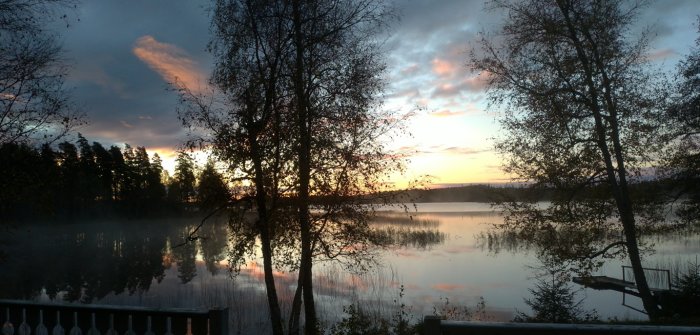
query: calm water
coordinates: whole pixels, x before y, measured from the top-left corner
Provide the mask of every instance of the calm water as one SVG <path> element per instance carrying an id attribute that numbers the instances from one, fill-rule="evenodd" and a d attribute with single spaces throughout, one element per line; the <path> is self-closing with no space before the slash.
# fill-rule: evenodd
<path id="1" fill-rule="evenodd" d="M 206 224 L 201 235 L 208 238 L 189 245 L 175 247 L 198 221 L 189 219 L 120 222 L 112 221 L 62 225 L 39 224 L 21 228 L 0 238 L 7 259 L 0 266 L 0 298 L 65 301 L 69 302 L 187 308 L 191 307 L 230 306 L 233 330 L 263 329 L 267 324 L 266 307 L 260 262 L 252 259 L 236 278 L 232 278 L 227 266 L 227 226 L 224 220 Z M 482 296 L 485 301 L 487 317 L 493 320 L 510 320 L 516 310 L 530 312 L 524 302 L 535 282 L 533 268 L 540 265 L 532 251 L 504 248 L 499 253 L 489 249 L 484 239 L 477 237 L 491 225 L 501 223 L 503 218 L 484 203 L 432 203 L 418 204 L 415 212 L 384 212 L 377 226 L 392 231 L 402 246 L 382 251 L 379 265 L 366 274 L 354 274 L 331 264 L 320 264 L 315 267 L 315 287 L 321 315 L 329 323 L 343 316 L 342 307 L 356 301 L 377 313 L 390 314 L 403 302 L 417 319 L 432 313 L 435 306 L 466 306 L 472 309 Z M 671 268 L 696 260 L 700 252 L 700 237 L 676 235 L 653 240 L 657 252 L 645 258 L 645 266 Z M 580 298 L 586 298 L 584 307 L 597 309 L 602 318 L 644 318 L 642 314 L 621 305 L 621 293 L 581 289 Z M 296 280 L 295 273 L 278 272 L 276 276 L 283 307 L 288 310 Z M 609 261 L 600 272 L 609 276 L 621 277 L 621 261 Z M 639 302 L 628 296 L 627 303 L 639 307 Z M 403 297 L 399 299 L 399 289 L 403 285 Z"/>

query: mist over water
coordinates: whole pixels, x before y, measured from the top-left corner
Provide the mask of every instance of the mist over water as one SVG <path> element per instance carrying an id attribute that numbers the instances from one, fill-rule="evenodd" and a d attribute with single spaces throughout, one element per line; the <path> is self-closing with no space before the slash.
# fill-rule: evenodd
<path id="1" fill-rule="evenodd" d="M 250 260 L 236 277 L 229 271 L 227 259 L 229 228 L 224 217 L 206 223 L 201 232 L 202 239 L 190 244 L 180 245 L 200 218 L 189 218 L 134 221 L 99 221 L 62 225 L 43 223 L 22 226 L 5 239 L 4 250 L 7 256 L 0 269 L 0 298 L 76 303 L 140 306 L 164 308 L 205 308 L 225 305 L 231 310 L 232 329 L 244 332 L 267 327 L 266 303 L 261 260 Z M 483 238 L 491 226 L 502 222 L 502 216 L 485 203 L 428 203 L 409 207 L 409 211 L 380 211 L 374 223 L 396 246 L 380 251 L 379 264 L 365 273 L 354 273 L 340 266 L 325 262 L 314 265 L 315 285 L 320 317 L 328 324 L 343 318 L 343 307 L 356 302 L 378 315 L 391 315 L 401 303 L 406 304 L 417 321 L 446 303 L 473 308 L 483 296 L 489 320 L 509 321 L 516 310 L 530 312 L 524 301 L 535 282 L 534 269 L 539 263 L 534 253 L 525 246 L 501 242 L 498 247 Z M 675 235 L 653 237 L 656 252 L 645 257 L 645 266 L 673 270 L 695 260 L 700 252 L 700 238 L 696 235 Z M 621 305 L 621 293 L 583 289 L 578 296 L 585 299 L 584 308 L 596 308 L 602 318 L 641 319 L 645 316 Z M 296 285 L 296 273 L 280 271 L 275 274 L 284 313 L 288 314 Z M 622 262 L 610 259 L 598 273 L 613 277 L 622 277 Z M 637 299 L 627 296 L 627 304 L 641 306 Z M 403 286 L 403 297 L 398 296 Z"/>

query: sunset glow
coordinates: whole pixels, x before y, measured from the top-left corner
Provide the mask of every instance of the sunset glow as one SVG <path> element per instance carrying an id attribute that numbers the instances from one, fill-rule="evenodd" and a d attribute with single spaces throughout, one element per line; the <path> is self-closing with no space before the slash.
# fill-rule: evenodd
<path id="1" fill-rule="evenodd" d="M 175 155 L 186 139 L 186 134 L 177 117 L 178 100 L 171 83 L 178 82 L 196 93 L 206 87 L 213 63 L 212 56 L 206 50 L 210 35 L 206 1 L 181 3 L 137 4 L 148 8 L 136 11 L 130 6 L 91 2 L 78 7 L 80 21 L 63 33 L 69 58 L 74 59 L 75 69 L 71 71 L 70 84 L 76 88 L 77 98 L 88 112 L 90 124 L 79 130 L 86 138 L 106 144 L 145 146 L 150 153 L 158 153 L 163 160 L 165 168 L 172 173 Z M 499 167 L 502 160 L 493 150 L 493 138 L 498 135 L 497 112 L 488 106 L 485 91 L 488 73 L 472 73 L 466 62 L 480 31 L 493 29 L 499 21 L 501 14 L 485 11 L 483 3 L 460 1 L 395 1 L 402 18 L 392 26 L 392 34 L 384 45 L 387 64 L 386 80 L 387 86 L 384 108 L 399 114 L 410 114 L 406 133 L 387 143 L 394 153 L 408 157 L 406 175 L 393 177 L 388 181 L 397 187 L 406 187 L 411 180 L 430 176 L 433 184 L 500 183 L 508 180 Z M 665 13 L 652 28 L 658 31 L 649 59 L 669 69 L 688 52 L 694 41 L 695 4 L 691 1 L 652 3 L 647 13 Z M 115 35 L 105 42 L 102 31 Z M 159 15 L 133 13 L 153 13 L 157 7 Z M 128 21 L 131 25 L 123 29 L 122 23 Z M 100 44 L 100 49 L 86 47 Z"/>

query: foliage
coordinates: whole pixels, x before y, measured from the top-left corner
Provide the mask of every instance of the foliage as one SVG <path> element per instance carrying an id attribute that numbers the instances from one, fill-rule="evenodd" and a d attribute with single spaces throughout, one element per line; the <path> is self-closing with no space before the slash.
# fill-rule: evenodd
<path id="1" fill-rule="evenodd" d="M 672 104 L 668 111 L 668 116 L 676 125 L 669 137 L 670 146 L 667 151 L 664 162 L 664 172 L 674 182 L 675 190 L 674 198 L 680 198 L 678 205 L 679 217 L 684 224 L 698 224 L 700 216 L 700 37 L 698 37 L 694 48 L 684 61 L 678 65 L 679 79 L 676 85 Z M 697 22 L 700 24 L 700 17 Z"/>
<path id="2" fill-rule="evenodd" d="M 685 271 L 677 273 L 674 277 L 672 288 L 678 291 L 672 293 L 672 303 L 670 303 L 673 313 L 679 316 L 690 317 L 692 318 L 700 315 L 700 306 L 697 301 L 700 301 L 700 265 L 697 262 L 689 264 Z"/>
<path id="3" fill-rule="evenodd" d="M 41 0 L 37 1 L 19 0 L 5 0 L 0 6 L 0 144 L 23 142 L 51 143 L 60 139 L 75 127 L 83 123 L 81 114 L 77 112 L 72 104 L 68 90 L 64 86 L 64 81 L 68 71 L 61 58 L 61 47 L 57 37 L 42 28 L 49 21 L 58 17 L 63 10 L 73 4 L 73 0 Z M 61 18 L 67 18 L 64 13 Z"/>
<path id="4" fill-rule="evenodd" d="M 374 316 L 367 312 L 356 302 L 342 309 L 348 316 L 332 326 L 330 330 L 330 334 L 335 335 L 351 335 L 362 334 L 385 335 L 416 335 L 421 333 L 421 324 L 412 322 L 413 317 L 411 313 L 411 308 L 405 305 L 403 301 L 404 294 L 404 287 L 402 284 L 399 289 L 398 298 L 393 301 L 396 308 L 395 312 L 389 320 L 381 316 Z"/>
<path id="5" fill-rule="evenodd" d="M 199 208 L 203 210 L 213 210 L 229 203 L 230 197 L 229 189 L 225 183 L 221 174 L 216 169 L 212 160 L 208 160 L 204 167 L 199 175 L 197 187 L 196 197 Z"/>
<path id="6" fill-rule="evenodd" d="M 663 201 L 649 196 L 637 196 L 631 192 L 629 185 L 642 179 L 652 165 L 656 164 L 666 142 L 664 136 L 668 124 L 663 117 L 666 99 L 664 78 L 654 73 L 646 59 L 649 42 L 644 32 L 639 39 L 632 39 L 631 27 L 637 18 L 641 6 L 639 2 L 570 0 L 566 1 L 493 1 L 494 7 L 508 12 L 498 37 L 483 36 L 481 43 L 482 54 L 472 53 L 472 68 L 486 74 L 492 104 L 504 107 L 500 120 L 505 134 L 497 140 L 496 149 L 505 157 L 504 170 L 515 177 L 515 181 L 534 183 L 534 187 L 553 187 L 561 194 L 546 206 L 533 202 L 510 202 L 502 204 L 506 212 L 504 228 L 516 231 L 521 238 L 533 240 L 547 263 L 569 262 L 584 273 L 602 265 L 601 257 L 627 257 L 631 263 L 645 308 L 652 319 L 657 317 L 658 308 L 649 290 L 642 266 L 638 235 L 658 227 L 661 222 Z M 620 234 L 620 239 L 600 239 Z"/>
<path id="7" fill-rule="evenodd" d="M 680 291 L 682 295 L 688 297 L 690 300 L 697 301 L 700 299 L 700 265 L 696 263 L 690 267 L 689 267 L 687 272 L 677 275 L 675 281 L 675 285 Z"/>
<path id="8" fill-rule="evenodd" d="M 186 153 L 181 151 L 176 158 L 176 164 L 174 174 L 168 186 L 168 198 L 172 201 L 183 203 L 188 203 L 195 200 L 195 188 L 196 184 L 195 171 L 195 163 L 191 156 Z"/>
<path id="9" fill-rule="evenodd" d="M 123 150 L 113 145 L 108 151 L 100 144 L 94 141 L 91 146 L 87 140 L 78 134 L 77 146 L 70 142 L 62 142 L 57 145 L 57 150 L 46 144 L 38 149 L 25 144 L 7 143 L 0 146 L 0 168 L 4 172 L 0 176 L 0 217 L 6 219 L 47 217 L 70 218 L 111 214 L 122 214 L 130 216 L 141 216 L 161 211 L 154 209 L 165 202 L 165 187 L 162 182 L 163 167 L 160 158 L 156 153 L 150 158 L 144 147 L 137 147 L 135 151 L 127 144 Z"/>
<path id="10" fill-rule="evenodd" d="M 489 319 L 486 313 L 486 305 L 484 297 L 479 297 L 479 300 L 474 308 L 469 308 L 468 306 L 451 304 L 449 298 L 445 297 L 440 297 L 441 304 L 433 307 L 433 315 L 438 316 L 444 320 L 460 320 L 464 321 L 469 320 L 488 321 Z"/>
<path id="11" fill-rule="evenodd" d="M 569 282 L 569 278 L 563 272 L 554 272 L 550 273 L 551 279 L 542 277 L 537 282 L 534 289 L 528 289 L 533 297 L 530 299 L 525 299 L 525 303 L 531 308 L 534 314 L 530 315 L 520 311 L 513 320 L 516 322 L 569 323 L 591 322 L 599 320 L 596 310 L 589 311 L 585 311 L 581 306 L 583 299 L 577 300 L 577 291 L 573 290 Z"/>
<path id="12" fill-rule="evenodd" d="M 332 327 L 329 334 L 338 335 L 359 335 L 363 334 L 378 335 L 390 334 L 389 327 L 386 320 L 382 319 L 378 320 L 374 320 L 369 315 L 365 313 L 359 305 L 355 304 L 350 305 L 342 309 L 348 316 Z"/>
<path id="13" fill-rule="evenodd" d="M 248 202 L 255 205 L 236 208 L 254 209 L 257 215 L 253 222 L 241 222 L 239 212 L 232 222 L 245 233 L 232 237 L 236 246 L 231 264 L 242 264 L 251 254 L 251 247 L 259 236 L 274 334 L 283 333 L 272 272 L 273 264 L 299 270 L 301 284 L 294 300 L 290 320 L 290 332 L 297 332 L 302 292 L 308 333 L 316 333 L 312 275 L 313 258 L 339 260 L 350 267 L 361 269 L 373 261 L 375 240 L 367 222 L 372 210 L 358 201 L 358 195 L 376 192 L 384 188 L 383 178 L 401 168 L 401 159 L 388 154 L 378 139 L 388 136 L 398 119 L 380 109 L 385 68 L 375 35 L 385 23 L 387 8 L 383 2 L 374 0 L 282 1 L 231 1 L 217 1 L 212 12 L 212 28 L 214 35 L 209 47 L 217 62 L 211 79 L 213 87 L 198 91 L 180 86 L 183 107 L 179 116 L 191 131 L 190 145 L 208 147 L 220 161 L 228 167 L 228 177 L 236 186 L 235 203 Z"/>

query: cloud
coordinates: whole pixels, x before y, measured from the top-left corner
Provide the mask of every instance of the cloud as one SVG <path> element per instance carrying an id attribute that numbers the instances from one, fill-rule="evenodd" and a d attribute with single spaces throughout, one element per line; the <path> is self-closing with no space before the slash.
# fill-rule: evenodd
<path id="1" fill-rule="evenodd" d="M 413 75 L 418 73 L 420 70 L 420 66 L 417 64 L 412 64 L 400 70 L 400 73 L 405 76 Z"/>
<path id="2" fill-rule="evenodd" d="M 484 71 L 475 76 L 468 77 L 460 81 L 458 80 L 446 80 L 446 82 L 436 85 L 436 86 L 431 95 L 432 98 L 449 98 L 461 96 L 464 93 L 477 93 L 482 92 L 487 88 L 489 79 L 491 75 L 489 72 Z"/>
<path id="3" fill-rule="evenodd" d="M 133 125 L 123 120 L 120 121 L 121 125 L 127 128 L 133 128 Z"/>
<path id="4" fill-rule="evenodd" d="M 131 97 L 126 90 L 125 84 L 119 80 L 109 75 L 101 65 L 85 62 L 70 73 L 73 80 L 80 80 L 95 84 L 110 93 L 108 94 L 116 93 L 117 96 L 123 99 L 127 99 Z"/>
<path id="5" fill-rule="evenodd" d="M 442 152 L 453 154 L 464 155 L 472 155 L 488 152 L 491 150 L 485 149 L 476 149 L 468 147 L 461 147 L 454 146 L 442 149 Z"/>
<path id="6" fill-rule="evenodd" d="M 429 115 L 435 117 L 446 117 L 461 116 L 466 114 L 466 112 L 462 111 L 455 111 L 447 110 L 448 109 L 430 113 Z"/>
<path id="7" fill-rule="evenodd" d="M 457 71 L 458 73 L 459 66 L 445 59 L 435 58 L 432 62 L 432 68 L 433 72 L 439 76 L 444 77 L 449 77 L 453 76 Z"/>
<path id="8" fill-rule="evenodd" d="M 443 145 L 434 145 L 430 146 L 424 147 L 418 146 L 402 146 L 396 151 L 400 154 L 404 156 L 413 156 L 420 155 L 439 154 L 464 155 L 474 155 L 483 153 L 491 151 L 490 149 L 477 149 L 469 147 L 451 146 L 447 147 Z"/>
<path id="9" fill-rule="evenodd" d="M 669 48 L 665 48 L 665 49 L 658 50 L 654 50 L 647 55 L 648 59 L 651 61 L 661 60 L 678 55 L 678 53 L 674 50 Z"/>
<path id="10" fill-rule="evenodd" d="M 170 84 L 181 84 L 193 91 L 200 91 L 206 83 L 204 74 L 186 52 L 176 46 L 169 44 L 160 42 L 150 35 L 146 35 L 138 39 L 135 43 L 132 52 L 142 61 L 161 76 L 164 80 Z"/>
<path id="11" fill-rule="evenodd" d="M 431 97 L 435 98 L 440 97 L 444 97 L 444 98 L 456 96 L 461 94 L 460 86 L 456 86 L 450 83 L 446 83 L 444 84 L 438 85 L 436 89 L 432 93 Z"/>

